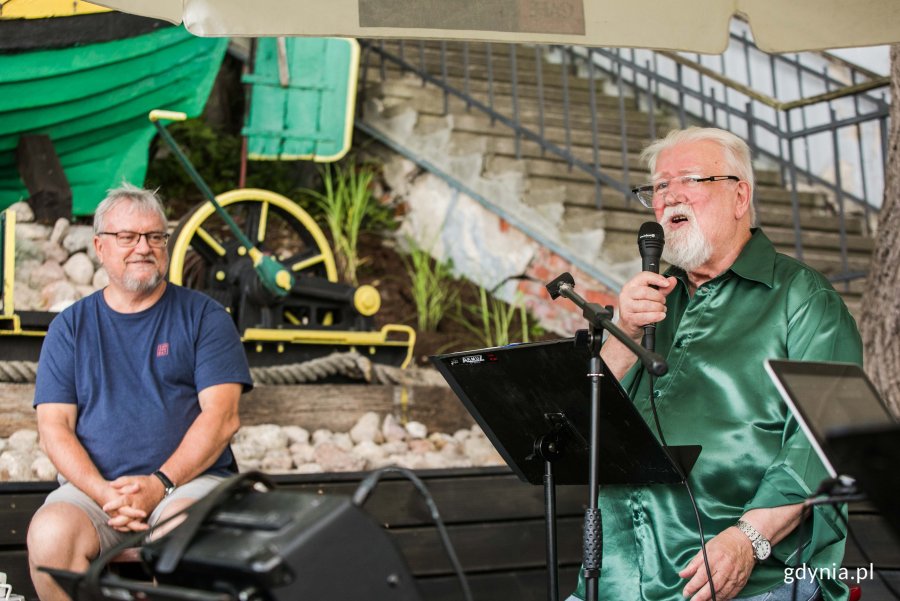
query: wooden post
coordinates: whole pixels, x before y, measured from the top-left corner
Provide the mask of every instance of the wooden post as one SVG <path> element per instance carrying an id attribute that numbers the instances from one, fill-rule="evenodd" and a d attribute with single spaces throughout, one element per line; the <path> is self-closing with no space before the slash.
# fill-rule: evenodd
<path id="1" fill-rule="evenodd" d="M 72 215 L 72 192 L 58 157 L 49 136 L 28 134 L 20 137 L 16 153 L 17 165 L 21 177 L 30 195 L 28 202 L 34 213 L 36 222 L 52 225 L 61 217 L 71 221 Z"/>

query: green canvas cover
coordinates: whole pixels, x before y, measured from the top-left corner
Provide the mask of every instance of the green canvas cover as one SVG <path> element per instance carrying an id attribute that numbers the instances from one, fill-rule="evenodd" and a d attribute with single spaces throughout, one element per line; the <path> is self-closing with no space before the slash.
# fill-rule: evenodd
<path id="1" fill-rule="evenodd" d="M 248 139 L 248 157 L 259 160 L 291 160 L 306 159 L 321 162 L 336 161 L 346 154 L 351 144 L 360 45 L 354 39 L 336 38 L 262 38 L 257 41 L 253 74 L 245 76 L 244 81 L 252 85 L 250 112 L 243 133 Z"/>
<path id="2" fill-rule="evenodd" d="M 228 43 L 227 39 L 197 38 L 181 27 L 166 27 L 151 33 L 109 42 L 52 50 L 0 54 L 0 210 L 29 196 L 16 167 L 16 148 L 21 134 L 47 134 L 52 141 L 73 193 L 73 214 L 90 216 L 108 189 L 126 181 L 139 186 L 144 182 L 148 159 L 148 146 L 156 131 L 146 116 L 155 108 L 185 112 L 191 118 L 202 112 Z"/>

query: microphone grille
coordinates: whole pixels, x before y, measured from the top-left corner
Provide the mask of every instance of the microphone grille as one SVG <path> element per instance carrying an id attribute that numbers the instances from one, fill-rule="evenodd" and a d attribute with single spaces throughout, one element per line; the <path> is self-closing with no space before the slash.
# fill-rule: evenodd
<path id="1" fill-rule="evenodd" d="M 657 222 L 653 221 L 649 221 L 642 224 L 639 230 L 638 237 L 638 241 L 639 245 L 643 241 L 655 241 L 664 242 L 664 231 L 662 226 Z"/>

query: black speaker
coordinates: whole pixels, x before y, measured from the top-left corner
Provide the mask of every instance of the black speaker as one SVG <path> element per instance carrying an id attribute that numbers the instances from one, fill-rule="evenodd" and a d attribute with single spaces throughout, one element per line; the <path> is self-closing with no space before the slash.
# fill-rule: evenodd
<path id="1" fill-rule="evenodd" d="M 251 487 L 235 488 L 194 526 L 189 540 L 178 541 L 179 526 L 169 535 L 142 547 L 142 558 L 147 565 L 163 569 L 152 570 L 159 583 L 190 589 L 222 593 L 242 601 L 345 601 L 356 599 L 371 601 L 420 601 L 421 595 L 400 552 L 382 527 L 346 497 L 306 494 L 275 490 L 263 492 Z M 181 547 L 172 562 L 165 559 L 173 544 Z"/>

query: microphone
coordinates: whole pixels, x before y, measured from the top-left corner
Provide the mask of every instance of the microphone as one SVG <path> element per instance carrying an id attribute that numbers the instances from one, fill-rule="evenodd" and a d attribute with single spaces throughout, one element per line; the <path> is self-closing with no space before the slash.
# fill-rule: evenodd
<path id="1" fill-rule="evenodd" d="M 658 222 L 649 221 L 641 225 L 638 235 L 638 246 L 642 261 L 642 271 L 649 271 L 658 274 L 660 261 L 664 245 L 664 232 L 662 227 Z M 644 327 L 644 335 L 641 346 L 651 351 L 655 351 L 655 324 L 649 324 Z"/>

